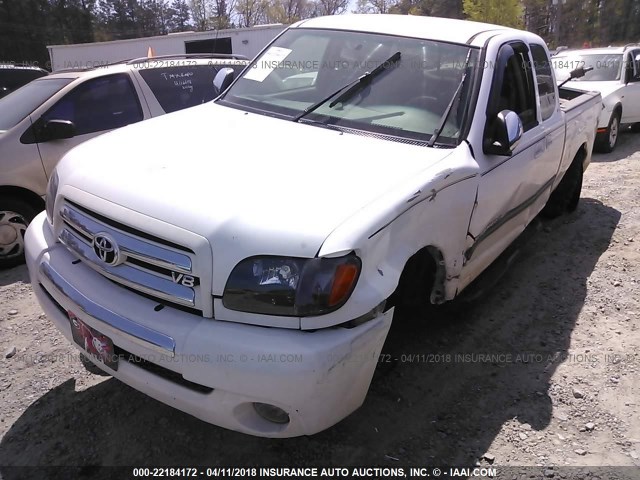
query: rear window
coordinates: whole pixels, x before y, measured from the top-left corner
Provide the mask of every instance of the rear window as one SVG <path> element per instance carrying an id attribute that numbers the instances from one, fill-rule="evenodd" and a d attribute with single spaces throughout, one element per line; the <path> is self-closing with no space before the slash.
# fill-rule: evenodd
<path id="1" fill-rule="evenodd" d="M 582 54 L 569 52 L 565 55 L 563 51 L 563 55 L 554 56 L 551 62 L 556 72 L 556 77 L 561 81 L 567 79 L 571 70 L 581 67 L 593 68 L 582 77 L 574 79 L 573 81 L 615 81 L 620 79 L 623 60 L 623 56 L 621 53 L 605 54 Z"/>
<path id="2" fill-rule="evenodd" d="M 47 74 L 47 72 L 41 70 L 31 69 L 11 68 L 0 66 L 0 96 L 2 91 L 6 94 L 17 89 L 35 79 L 43 76 Z"/>
<path id="3" fill-rule="evenodd" d="M 213 84 L 214 77 L 221 68 L 229 67 L 234 69 L 236 76 L 244 69 L 245 65 L 210 65 L 195 65 L 142 69 L 138 71 L 156 97 L 162 108 L 168 113 L 194 106 L 213 100 L 216 94 Z"/>

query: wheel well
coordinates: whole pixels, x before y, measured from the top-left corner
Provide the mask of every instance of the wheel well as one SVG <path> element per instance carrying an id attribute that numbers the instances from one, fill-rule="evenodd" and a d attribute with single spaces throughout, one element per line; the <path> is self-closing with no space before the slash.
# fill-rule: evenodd
<path id="1" fill-rule="evenodd" d="M 622 115 L 622 104 L 619 103 L 614 106 L 613 111 L 614 114 L 617 113 L 620 115 L 620 119 Z"/>
<path id="2" fill-rule="evenodd" d="M 392 296 L 396 302 L 401 297 L 408 294 L 420 296 L 429 293 L 429 302 L 435 304 L 443 303 L 445 300 L 444 283 L 446 276 L 446 271 L 444 259 L 442 252 L 437 248 L 433 246 L 426 246 L 419 250 L 408 259 L 399 278 L 398 285 Z"/>
<path id="3" fill-rule="evenodd" d="M 43 199 L 32 191 L 25 189 L 21 187 L 9 186 L 0 186 L 0 197 L 4 197 L 19 198 L 28 203 L 35 209 L 39 211 L 43 210 L 45 206 L 45 203 Z"/>
<path id="4" fill-rule="evenodd" d="M 587 144 L 583 143 L 576 153 L 576 154 L 572 162 L 572 163 L 580 161 L 582 165 L 584 171 L 584 163 L 587 157 Z"/>

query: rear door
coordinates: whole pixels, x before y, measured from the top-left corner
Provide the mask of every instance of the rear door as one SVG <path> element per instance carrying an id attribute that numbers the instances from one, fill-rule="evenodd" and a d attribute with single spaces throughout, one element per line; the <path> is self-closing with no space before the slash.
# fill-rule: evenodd
<path id="1" fill-rule="evenodd" d="M 64 95 L 58 102 L 39 118 L 33 120 L 36 133 L 48 120 L 68 120 L 73 122 L 77 133 L 73 138 L 47 141 L 43 141 L 36 136 L 40 153 L 45 170 L 48 176 L 65 153 L 75 146 L 105 132 L 133 123 L 143 120 L 145 116 L 139 100 L 138 94 L 128 73 L 115 74 L 91 78 L 81 83 L 72 90 Z"/>
<path id="2" fill-rule="evenodd" d="M 544 143 L 545 147 L 544 158 L 537 163 L 543 163 L 548 174 L 554 171 L 554 164 L 556 173 L 561 164 L 565 141 L 565 119 L 560 109 L 558 99 L 558 89 L 552 71 L 550 60 L 546 48 L 539 44 L 531 43 L 530 49 L 534 67 L 538 97 L 538 105 L 539 111 L 538 118 L 545 139 Z"/>

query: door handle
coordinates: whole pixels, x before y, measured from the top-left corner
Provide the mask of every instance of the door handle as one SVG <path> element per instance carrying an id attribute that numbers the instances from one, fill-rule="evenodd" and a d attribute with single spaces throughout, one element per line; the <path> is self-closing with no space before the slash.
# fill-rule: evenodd
<path id="1" fill-rule="evenodd" d="M 537 148 L 536 149 L 534 152 L 534 158 L 538 158 L 543 154 L 546 149 L 544 146 L 541 146 Z"/>

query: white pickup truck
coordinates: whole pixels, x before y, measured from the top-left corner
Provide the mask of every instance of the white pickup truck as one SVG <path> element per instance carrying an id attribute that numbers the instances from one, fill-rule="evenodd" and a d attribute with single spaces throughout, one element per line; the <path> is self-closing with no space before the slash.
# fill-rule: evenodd
<path id="1" fill-rule="evenodd" d="M 102 370 L 150 396 L 210 423 L 257 436 L 288 437 L 316 433 L 338 422 L 362 405 L 397 305 L 451 301 L 500 255 L 542 209 L 553 216 L 577 208 L 583 173 L 590 161 L 601 100 L 599 94 L 557 89 L 544 41 L 531 33 L 474 22 L 400 15 L 346 15 L 311 19 L 293 25 L 271 43 L 237 79 L 222 69 L 214 83 L 227 91 L 214 102 L 127 127 L 85 143 L 65 155 L 48 185 L 47 210 L 33 221 L 26 234 L 26 257 L 35 294 L 51 321 Z"/>

